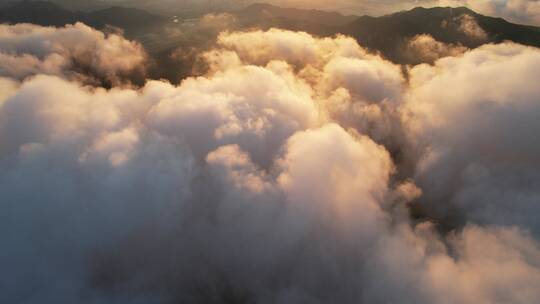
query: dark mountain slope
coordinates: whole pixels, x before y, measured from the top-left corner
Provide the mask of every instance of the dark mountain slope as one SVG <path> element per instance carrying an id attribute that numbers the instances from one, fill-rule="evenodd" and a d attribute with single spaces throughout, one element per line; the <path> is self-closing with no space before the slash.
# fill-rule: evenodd
<path id="1" fill-rule="evenodd" d="M 407 42 L 413 37 L 420 34 L 428 34 L 445 43 L 458 44 L 473 48 L 486 43 L 499 42 L 507 40 L 532 46 L 540 47 L 540 27 L 512 24 L 502 19 L 480 15 L 467 8 L 419 8 L 379 17 L 362 16 L 345 16 L 340 14 L 314 10 L 283 8 L 266 4 L 255 4 L 240 10 L 230 12 L 235 18 L 235 22 L 208 30 L 203 28 L 199 29 L 193 27 L 198 21 L 178 19 L 178 23 L 172 22 L 172 18 L 152 14 L 143 10 L 118 7 L 114 7 L 91 12 L 78 12 L 70 11 L 49 2 L 33 1 L 21 1 L 0 8 L 0 22 L 9 23 L 25 22 L 46 25 L 58 26 L 79 21 L 99 29 L 109 25 L 124 28 L 127 38 L 139 40 L 149 51 L 157 64 L 157 72 L 151 77 L 160 78 L 164 77 L 174 82 L 190 74 L 194 59 L 191 55 L 181 59 L 171 56 L 178 48 L 188 51 L 194 55 L 211 46 L 219 31 L 226 30 L 268 29 L 273 27 L 306 32 L 320 36 L 332 36 L 341 33 L 352 36 L 364 46 L 381 54 L 393 62 L 405 64 L 415 64 L 426 61 L 407 54 L 406 49 Z M 462 17 L 467 16 L 485 32 L 484 39 L 473 39 L 459 28 Z"/>
<path id="2" fill-rule="evenodd" d="M 357 16 L 345 16 L 339 13 L 316 10 L 308 10 L 292 8 L 283 8 L 268 4 L 257 3 L 249 6 L 242 10 L 236 12 L 237 16 L 247 19 L 259 20 L 268 19 L 287 19 L 299 21 L 303 21 L 309 23 L 314 23 L 327 26 L 342 26 L 357 19 Z"/>
<path id="3" fill-rule="evenodd" d="M 0 23 L 32 23 L 47 26 L 60 26 L 77 22 L 82 22 L 96 28 L 101 28 L 107 25 L 115 26 L 125 29 L 134 29 L 138 27 L 145 27 L 153 25 L 158 25 L 166 21 L 166 17 L 151 14 L 143 10 L 120 7 L 113 7 L 91 12 L 80 12 L 70 11 L 50 2 L 40 1 L 24 1 L 11 3 L 0 8 Z"/>
<path id="4" fill-rule="evenodd" d="M 0 10 L 0 22 L 5 23 L 31 23 L 50 26 L 59 26 L 80 21 L 85 17 L 83 13 L 69 11 L 50 2 L 34 1 L 23 1 L 21 2 L 14 2 L 3 6 Z"/>
<path id="5" fill-rule="evenodd" d="M 459 44 L 472 48 L 488 43 L 495 43 L 508 40 L 531 46 L 540 47 L 540 28 L 509 23 L 503 19 L 485 16 L 479 14 L 465 7 L 451 8 L 447 7 L 425 8 L 418 8 L 379 17 L 364 16 L 358 17 L 316 11 L 280 8 L 275 6 L 256 4 L 234 13 L 243 27 L 258 27 L 264 29 L 274 27 L 293 30 L 300 30 L 321 36 L 330 36 L 340 33 L 354 37 L 364 46 L 372 50 L 381 52 L 384 56 L 395 62 L 402 63 L 414 63 L 403 52 L 405 44 L 413 37 L 420 34 L 428 34 L 440 41 L 453 44 Z M 479 39 L 466 34 L 459 28 L 462 16 L 468 16 L 477 23 L 486 35 L 483 39 Z"/>
<path id="6" fill-rule="evenodd" d="M 120 7 L 113 7 L 91 12 L 85 14 L 85 18 L 90 24 L 105 25 L 111 25 L 127 29 L 133 29 L 139 27 L 145 27 L 159 24 L 163 22 L 165 18 L 162 16 L 155 15 L 139 9 Z"/>
<path id="7" fill-rule="evenodd" d="M 501 42 L 507 40 L 532 46 L 540 47 L 540 28 L 509 23 L 503 19 L 480 15 L 465 7 L 453 8 L 418 8 L 376 18 L 374 17 L 364 16 L 340 28 L 340 32 L 354 37 L 362 44 L 372 49 L 380 51 L 388 57 L 396 61 L 400 61 L 400 47 L 406 40 L 419 34 L 429 34 L 438 40 L 446 43 L 461 44 L 472 48 L 488 42 Z M 486 39 L 475 39 L 468 36 L 459 28 L 459 20 L 465 15 L 472 16 L 487 35 Z"/>

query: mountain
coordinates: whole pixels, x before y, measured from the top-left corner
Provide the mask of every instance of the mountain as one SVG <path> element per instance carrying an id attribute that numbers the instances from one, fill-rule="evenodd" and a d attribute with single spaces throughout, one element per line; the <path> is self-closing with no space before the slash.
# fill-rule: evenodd
<path id="1" fill-rule="evenodd" d="M 144 27 L 154 25 L 158 25 L 166 21 L 165 17 L 149 13 L 143 10 L 121 7 L 113 7 L 90 12 L 73 11 L 67 10 L 51 2 L 39 1 L 21 1 L 11 3 L 0 8 L 0 22 L 5 23 L 32 23 L 47 26 L 58 26 L 78 22 L 83 22 L 89 25 L 97 28 L 101 28 L 107 25 L 115 26 L 125 29 L 133 29 L 139 27 Z"/>
<path id="2" fill-rule="evenodd" d="M 397 63 L 417 63 L 402 55 L 404 46 L 410 38 L 420 34 L 428 34 L 445 43 L 458 44 L 473 48 L 486 43 L 495 43 L 507 40 L 527 45 L 540 47 L 540 27 L 513 24 L 501 19 L 481 15 L 465 7 L 453 8 L 418 8 L 379 17 L 363 16 L 346 16 L 338 13 L 315 10 L 307 10 L 291 8 L 284 8 L 268 4 L 253 4 L 245 8 L 229 12 L 236 17 L 238 23 L 235 29 L 240 30 L 252 28 L 268 29 L 273 27 L 306 32 L 320 36 L 331 36 L 341 33 L 354 37 L 364 46 L 374 51 L 381 52 L 384 56 Z M 164 24 L 170 24 L 170 18 L 150 13 L 144 10 L 122 7 L 114 7 L 88 12 L 70 11 L 50 2 L 26 0 L 12 3 L 0 9 L 0 22 L 15 23 L 25 22 L 57 26 L 80 21 L 97 28 L 103 28 L 106 24 L 122 28 L 132 33 L 131 37 L 139 37 L 141 32 L 148 33 L 158 33 Z M 483 39 L 472 39 L 459 28 L 459 21 L 462 16 L 471 16 L 487 36 Z"/>
<path id="3" fill-rule="evenodd" d="M 485 16 L 479 14 L 465 7 L 452 8 L 448 7 L 424 8 L 419 7 L 409 10 L 379 17 L 363 16 L 345 16 L 335 13 L 331 13 L 309 10 L 290 9 L 264 4 L 255 4 L 234 13 L 244 27 L 258 27 L 264 29 L 274 27 L 292 30 L 300 30 L 320 36 L 331 36 L 340 33 L 354 37 L 364 46 L 374 51 L 380 52 L 389 59 L 398 63 L 417 63 L 404 55 L 403 49 L 408 40 L 419 34 L 429 34 L 439 41 L 454 44 L 459 44 L 472 48 L 488 43 L 495 43 L 508 40 L 531 46 L 540 47 L 540 28 L 532 26 L 521 25 L 510 23 L 503 19 Z M 485 39 L 476 39 L 466 35 L 460 27 L 460 19 L 464 16 L 472 17 L 486 34 Z"/>
<path id="4" fill-rule="evenodd" d="M 497 43 L 507 40 L 531 46 L 540 47 L 540 27 L 528 26 L 509 23 L 503 19 L 485 16 L 479 14 L 465 7 L 451 8 L 419 8 L 380 17 L 363 16 L 339 29 L 341 33 L 354 37 L 362 44 L 370 48 L 381 52 L 395 61 L 401 61 L 399 51 L 401 46 L 406 40 L 419 34 L 429 34 L 439 41 L 447 43 L 458 44 L 473 48 L 486 43 Z M 485 39 L 474 39 L 464 33 L 458 22 L 463 15 L 472 17 L 483 31 L 487 34 Z"/>
<path id="5" fill-rule="evenodd" d="M 196 27 L 197 19 L 178 18 L 180 22 L 176 23 L 169 17 L 153 14 L 144 10 L 117 6 L 93 11 L 70 11 L 50 2 L 38 1 L 19 1 L 0 8 L 0 22 L 9 23 L 26 22 L 49 26 L 58 26 L 79 21 L 99 29 L 109 25 L 123 28 L 127 37 L 141 42 L 151 54 L 156 66 L 155 78 L 166 78 L 176 82 L 191 73 L 195 55 L 212 45 L 218 33 L 223 30 L 238 30 L 279 28 L 298 31 L 303 31 L 319 36 L 333 36 L 340 33 L 353 37 L 362 45 L 396 63 L 405 64 L 415 64 L 431 61 L 407 54 L 407 44 L 415 35 L 428 34 L 442 42 L 474 48 L 486 43 L 495 43 L 507 40 L 531 46 L 540 47 L 540 27 L 513 24 L 501 19 L 481 15 L 467 8 L 418 8 L 379 17 L 363 16 L 349 16 L 325 11 L 284 8 L 267 4 L 253 4 L 242 9 L 227 12 L 235 17 L 234 25 L 220 25 L 212 29 Z M 466 34 L 460 26 L 462 21 L 472 21 L 486 35 L 481 39 L 475 39 Z M 178 48 L 184 49 L 193 55 L 180 59 L 173 59 L 172 55 Z"/>
<path id="6" fill-rule="evenodd" d="M 95 24 L 99 27 L 103 25 L 112 25 L 126 29 L 130 29 L 138 27 L 145 27 L 160 24 L 169 19 L 162 16 L 152 14 L 146 11 L 134 8 L 118 7 L 112 7 L 91 12 L 85 14 L 85 18 L 90 25 Z"/>
<path id="7" fill-rule="evenodd" d="M 237 15 L 246 21 L 250 19 L 254 21 L 258 20 L 273 19 L 277 20 L 281 19 L 286 20 L 292 20 L 301 21 L 318 24 L 326 26 L 343 26 L 357 19 L 357 16 L 345 16 L 339 13 L 316 10 L 308 10 L 292 8 L 285 8 L 263 3 L 257 3 L 249 6 L 242 10 L 236 12 Z"/>
<path id="8" fill-rule="evenodd" d="M 22 1 L 20 2 L 15 2 L 4 5 L 0 10 L 0 22 L 5 23 L 31 23 L 50 26 L 59 26 L 78 21 L 83 19 L 84 14 L 67 10 L 53 3 L 40 1 Z"/>

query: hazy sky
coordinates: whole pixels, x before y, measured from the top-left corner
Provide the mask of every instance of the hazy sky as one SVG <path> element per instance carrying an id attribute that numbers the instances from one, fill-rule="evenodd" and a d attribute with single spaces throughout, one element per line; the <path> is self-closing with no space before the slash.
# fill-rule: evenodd
<path id="1" fill-rule="evenodd" d="M 513 22 L 540 25 L 540 0 L 383 0 L 379 1 L 365 0 L 361 1 L 349 0 L 318 0 L 314 1 L 308 0 L 266 0 L 269 2 L 284 6 L 307 7 L 339 11 L 345 14 L 359 14 L 378 15 L 385 14 L 418 6 L 466 6 L 482 14 L 501 17 Z"/>
<path id="2" fill-rule="evenodd" d="M 510 21 L 519 23 L 540 25 L 540 0 L 381 0 L 377 1 L 371 0 L 151 0 L 50 0 L 71 8 L 88 9 L 117 5 L 133 6 L 165 13 L 178 13 L 175 11 L 205 8 L 209 6 L 229 8 L 241 7 L 250 3 L 261 2 L 267 2 L 282 6 L 321 9 L 340 12 L 345 14 L 370 15 L 381 15 L 418 6 L 467 6 L 480 13 L 488 15 L 502 17 Z M 13 0 L 0 0 L 0 4 L 15 1 Z"/>

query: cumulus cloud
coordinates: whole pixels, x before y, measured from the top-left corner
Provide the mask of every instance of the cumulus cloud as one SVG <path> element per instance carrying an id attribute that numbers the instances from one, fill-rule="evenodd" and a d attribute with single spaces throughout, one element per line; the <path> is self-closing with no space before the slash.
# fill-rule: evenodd
<path id="1" fill-rule="evenodd" d="M 207 73 L 176 85 L 161 81 L 149 81 L 141 88 L 85 86 L 69 73 L 37 72 L 37 77 L 0 77 L 0 236 L 4 243 L 0 265 L 7 275 L 0 278 L 0 285 L 9 287 L 0 300 L 11 303 L 240 303 L 244 302 L 267 303 L 531 303 L 540 301 L 540 250 L 534 218 L 538 193 L 536 126 L 538 89 L 528 84 L 539 77 L 539 50 L 513 44 L 491 45 L 406 70 L 364 50 L 353 38 L 317 38 L 304 33 L 273 30 L 221 34 L 215 47 L 202 56 L 210 67 Z M 464 221 L 445 233 L 437 226 L 450 211 L 458 210 Z M 411 205 L 425 208 L 423 219 L 411 218 Z"/>
<path id="2" fill-rule="evenodd" d="M 537 150 L 540 146 L 533 133 L 536 128 L 537 100 L 540 92 L 536 86 L 531 86 L 530 81 L 539 77 L 537 65 L 540 53 L 537 49 L 509 43 L 496 45 L 487 45 L 469 52 L 458 58 L 449 57 L 439 60 L 434 67 L 423 65 L 413 68 L 410 74 L 411 91 L 406 107 L 412 114 L 409 124 L 414 133 L 413 138 L 425 145 L 426 152 L 419 163 L 417 175 L 426 195 L 434 205 L 444 201 L 441 207 L 455 206 L 466 211 L 467 216 L 483 223 L 494 224 L 518 224 L 538 232 L 538 225 L 532 215 L 538 207 L 536 190 L 539 177 L 534 173 L 538 165 Z M 505 75 L 505 77 L 494 77 L 494 75 Z"/>
<path id="3" fill-rule="evenodd" d="M 489 37 L 488 33 L 480 26 L 476 17 L 469 14 L 465 14 L 455 17 L 449 20 L 445 20 L 440 24 L 443 29 L 455 31 L 457 33 L 462 35 L 464 40 L 470 45 L 478 46 L 488 41 Z"/>
<path id="4" fill-rule="evenodd" d="M 378 55 L 369 53 L 352 38 L 343 36 L 332 38 L 316 38 L 306 33 L 285 31 L 271 29 L 267 31 L 256 31 L 245 33 L 224 33 L 218 39 L 218 45 L 227 52 L 209 53 L 209 59 L 214 65 L 245 64 L 264 66 L 273 66 L 278 61 L 286 61 L 296 72 L 296 78 L 309 85 L 315 102 L 320 110 L 321 115 L 329 119 L 339 120 L 346 128 L 353 127 L 362 133 L 368 134 L 378 142 L 391 145 L 399 127 L 399 120 L 396 116 L 395 110 L 402 91 L 405 79 L 400 67 L 385 60 Z"/>
<path id="5" fill-rule="evenodd" d="M 477 22 L 476 18 L 467 14 L 465 14 L 457 18 L 459 25 L 458 29 L 473 41 L 482 42 L 487 41 L 488 35 Z"/>
<path id="6" fill-rule="evenodd" d="M 441 58 L 451 56 L 459 56 L 469 49 L 461 45 L 448 44 L 438 41 L 428 34 L 420 34 L 422 35 L 417 35 L 410 39 L 407 43 L 405 52 L 407 57 L 413 62 L 422 63 L 420 62 L 432 63 Z"/>
<path id="7" fill-rule="evenodd" d="M 116 34 L 107 34 L 93 29 L 81 23 L 69 25 L 62 28 L 44 27 L 30 24 L 0 25 L 0 76 L 21 80 L 32 75 L 43 74 L 61 76 L 90 83 L 96 83 L 117 84 L 128 81 L 132 78 L 143 78 L 146 67 L 146 55 L 141 45 L 135 42 L 131 42 Z"/>
<path id="8" fill-rule="evenodd" d="M 223 33 L 218 37 L 218 45 L 233 51 L 245 62 L 250 64 L 263 65 L 273 60 L 281 60 L 294 65 L 300 68 L 310 65 L 320 66 L 326 63 L 330 59 L 336 56 L 354 57 L 369 56 L 365 50 L 360 47 L 354 39 L 343 36 L 339 36 L 335 38 L 316 38 L 304 32 L 283 31 L 278 29 L 271 29 L 267 31 L 262 31 Z"/>

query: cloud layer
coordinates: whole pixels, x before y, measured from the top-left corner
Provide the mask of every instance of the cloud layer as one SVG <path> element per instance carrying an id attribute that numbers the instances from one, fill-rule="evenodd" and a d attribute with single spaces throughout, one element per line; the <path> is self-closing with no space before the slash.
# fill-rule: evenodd
<path id="1" fill-rule="evenodd" d="M 535 220 L 539 191 L 537 126 L 539 89 L 529 84 L 540 81 L 540 50 L 513 44 L 487 45 L 474 50 L 460 50 L 458 57 L 433 58 L 434 64 L 403 68 L 369 53 L 349 37 L 316 38 L 304 33 L 271 30 L 221 34 L 214 49 L 203 55 L 210 69 L 204 76 L 187 78 L 178 86 L 162 81 L 149 81 L 141 88 L 87 86 L 85 78 L 73 77 L 70 64 L 60 74 L 39 70 L 23 77 L 8 69 L 0 80 L 0 237 L 4 243 L 0 263 L 4 272 L 0 284 L 7 287 L 0 300 L 10 303 L 359 303 L 532 303 L 540 301 L 540 265 L 539 228 Z M 78 25 L 59 29 L 37 29 L 39 51 L 70 35 L 57 34 L 78 29 L 94 31 Z M 4 26 L 12 41 L 26 41 L 26 26 Z M 103 47 L 100 58 L 116 58 L 118 48 Z M 74 51 L 40 51 L 70 59 Z M 18 52 L 26 51 L 25 43 L 15 44 Z M 421 217 L 411 216 L 415 207 L 422 210 Z M 131 60 L 122 67 L 139 66 Z M 116 71 L 116 64 L 103 66 Z"/>
<path id="2" fill-rule="evenodd" d="M 418 165 L 417 178 L 430 186 L 425 187 L 426 196 L 434 195 L 432 202 L 444 200 L 450 205 L 457 205 L 476 221 L 489 224 L 522 224 L 536 233 L 540 232 L 538 225 L 532 215 L 537 207 L 537 183 L 540 179 L 535 173 L 538 163 L 537 150 L 540 146 L 533 133 L 536 128 L 536 121 L 533 117 L 539 113 L 537 102 L 540 91 L 534 86 L 530 86 L 530 80 L 539 77 L 538 70 L 539 50 L 512 44 L 484 46 L 459 58 L 445 58 L 436 63 L 435 67 L 419 66 L 412 69 L 410 98 L 406 106 L 413 114 L 409 125 L 414 131 L 414 140 L 426 142 L 428 151 Z M 443 88 L 452 87 L 452 92 Z"/>
<path id="3" fill-rule="evenodd" d="M 22 80 L 32 75 L 43 74 L 59 76 L 88 83 L 107 84 L 118 84 L 127 82 L 132 78 L 144 78 L 146 67 L 146 55 L 141 45 L 127 40 L 117 34 L 105 34 L 80 23 L 59 28 L 45 27 L 28 24 L 6 25 L 0 25 L 0 76 Z"/>

